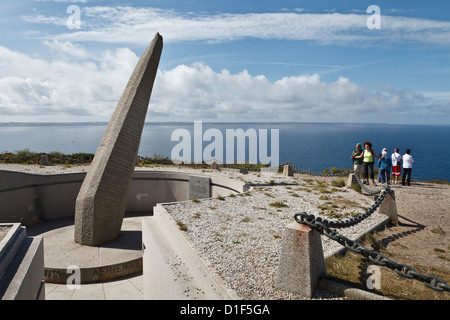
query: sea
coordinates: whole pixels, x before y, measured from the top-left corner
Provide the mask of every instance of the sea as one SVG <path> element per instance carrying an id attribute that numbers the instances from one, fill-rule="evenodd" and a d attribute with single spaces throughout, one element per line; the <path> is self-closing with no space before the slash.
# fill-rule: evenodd
<path id="1" fill-rule="evenodd" d="M 272 146 L 279 155 L 279 164 L 289 163 L 301 169 L 319 173 L 332 168 L 344 169 L 352 167 L 351 154 L 357 143 L 371 142 L 376 153 L 381 153 L 382 148 L 387 148 L 390 155 L 397 146 L 403 155 L 408 147 L 414 160 L 412 175 L 412 179 L 423 181 L 437 179 L 450 181 L 450 149 L 445 145 L 450 139 L 450 125 L 418 125 L 351 123 L 302 123 L 256 122 L 222 123 L 206 122 L 201 123 L 201 130 L 194 131 L 195 122 L 177 123 L 155 123 L 149 122 L 144 125 L 139 152 L 140 157 L 172 157 L 173 150 L 180 147 L 183 141 L 185 147 L 182 154 L 189 151 L 194 162 L 195 149 L 194 143 L 200 141 L 204 150 L 216 139 L 222 139 L 224 160 L 227 146 L 226 137 L 227 130 L 236 130 L 241 129 L 245 132 L 256 132 L 258 141 L 267 142 L 267 156 L 271 156 Z M 26 149 L 31 151 L 49 153 L 55 151 L 70 154 L 82 152 L 95 154 L 108 123 L 0 123 L 0 152 L 15 152 Z M 208 140 L 202 135 L 209 129 L 222 133 L 222 137 L 215 135 L 213 139 Z M 250 156 L 250 139 L 246 139 L 244 154 L 248 161 Z M 192 149 L 188 150 L 188 140 L 177 137 L 179 132 L 188 133 Z M 276 136 L 274 132 L 278 132 L 278 148 L 273 147 L 272 140 L 276 143 Z M 235 160 L 239 156 L 235 142 Z M 260 132 L 267 132 L 266 136 Z"/>

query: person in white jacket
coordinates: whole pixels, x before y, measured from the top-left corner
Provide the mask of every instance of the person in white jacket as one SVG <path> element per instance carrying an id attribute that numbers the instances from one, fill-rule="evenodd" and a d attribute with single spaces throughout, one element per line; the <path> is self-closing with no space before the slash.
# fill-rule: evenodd
<path id="1" fill-rule="evenodd" d="M 405 181 L 407 185 L 410 186 L 410 182 L 412 167 L 413 162 L 414 164 L 414 160 L 410 154 L 410 149 L 406 149 L 405 153 L 402 158 L 403 166 L 403 172 L 402 181 L 402 185 L 405 185 Z"/>

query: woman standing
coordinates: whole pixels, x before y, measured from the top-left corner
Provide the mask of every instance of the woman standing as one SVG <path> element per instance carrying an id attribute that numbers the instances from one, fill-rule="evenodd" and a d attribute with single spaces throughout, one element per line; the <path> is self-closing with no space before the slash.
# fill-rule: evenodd
<path id="1" fill-rule="evenodd" d="M 359 158 L 363 158 L 363 179 L 364 177 L 363 183 L 369 185 L 369 178 L 372 179 L 372 183 L 376 186 L 373 169 L 374 163 L 375 158 L 384 160 L 384 157 L 380 157 L 376 155 L 376 154 L 372 149 L 372 143 L 368 141 L 366 141 L 365 143 L 364 141 L 364 146 L 365 150 Z"/>

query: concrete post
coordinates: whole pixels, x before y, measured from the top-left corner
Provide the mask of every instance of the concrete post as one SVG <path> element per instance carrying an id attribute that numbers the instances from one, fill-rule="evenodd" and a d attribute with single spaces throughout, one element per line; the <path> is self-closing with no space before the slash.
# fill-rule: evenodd
<path id="1" fill-rule="evenodd" d="M 289 164 L 285 164 L 287 165 L 284 165 L 283 171 L 283 175 L 286 176 L 294 176 L 293 171 L 293 169 L 291 165 Z"/>
<path id="2" fill-rule="evenodd" d="M 347 183 L 347 187 L 349 188 L 353 188 L 353 186 L 358 187 L 356 188 L 360 188 L 360 187 L 357 181 L 354 173 L 350 173 L 348 177 Z"/>
<path id="3" fill-rule="evenodd" d="M 398 219 L 396 203 L 395 194 L 394 190 L 390 190 L 386 195 L 386 196 L 380 205 L 378 209 L 380 214 L 384 214 L 388 216 L 389 216 L 391 224 L 396 225 L 398 224 Z"/>
<path id="4" fill-rule="evenodd" d="M 313 296 L 321 277 L 325 277 L 326 273 L 320 234 L 316 231 L 305 225 L 294 222 L 285 228 L 279 266 L 276 279 L 276 288 L 300 295 L 307 298 L 311 298 Z"/>
<path id="5" fill-rule="evenodd" d="M 49 166 L 50 164 L 49 165 L 48 155 L 44 154 L 42 154 L 40 160 L 40 165 Z"/>

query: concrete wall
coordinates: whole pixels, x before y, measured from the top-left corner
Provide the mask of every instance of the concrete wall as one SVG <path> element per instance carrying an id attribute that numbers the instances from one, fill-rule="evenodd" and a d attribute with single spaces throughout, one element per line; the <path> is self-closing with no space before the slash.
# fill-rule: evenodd
<path id="1" fill-rule="evenodd" d="M 202 255 L 186 235 L 180 231 L 176 223 L 161 204 L 155 207 L 154 216 L 142 218 L 142 237 L 144 253 L 143 258 L 143 283 L 144 299 L 151 300 L 236 300 L 240 298 L 235 291 L 226 287 L 223 281 L 202 257 Z"/>
<path id="2" fill-rule="evenodd" d="M 45 286 L 42 280 L 44 273 L 44 260 L 43 237 L 27 237 L 25 228 L 19 222 L 11 225 L 11 229 L 6 236 L 0 243 L 0 300 L 45 300 Z"/>
<path id="3" fill-rule="evenodd" d="M 25 226 L 30 225 L 38 221 L 48 221 L 75 216 L 75 201 L 86 173 L 51 175 L 38 175 L 6 171 L 0 171 L 0 222 L 18 222 Z M 164 203 L 189 200 L 189 174 L 183 173 L 151 171 L 135 171 L 127 206 L 127 213 L 141 213 L 151 214 L 156 203 Z M 243 182 L 230 179 L 211 177 L 209 196 L 214 197 L 220 195 L 225 196 L 248 190 L 248 186 Z"/>

